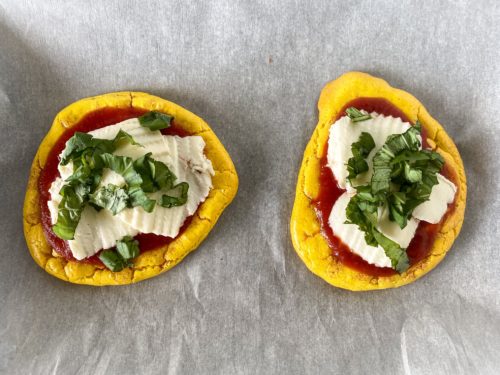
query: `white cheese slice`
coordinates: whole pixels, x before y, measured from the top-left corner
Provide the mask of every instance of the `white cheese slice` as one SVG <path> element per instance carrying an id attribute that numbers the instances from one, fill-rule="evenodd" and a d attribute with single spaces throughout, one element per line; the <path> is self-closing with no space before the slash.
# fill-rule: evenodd
<path id="1" fill-rule="evenodd" d="M 203 152 L 205 145 L 203 138 L 199 136 L 180 137 L 176 136 L 164 136 L 158 131 L 152 131 L 141 126 L 136 118 L 89 132 L 96 138 L 107 139 L 113 139 L 121 129 L 132 135 L 134 140 L 142 146 L 126 144 L 115 151 L 115 155 L 126 156 L 135 159 L 142 156 L 146 153 L 151 152 L 153 158 L 166 164 L 177 177 L 176 182 L 189 182 L 188 200 L 185 205 L 178 207 L 166 208 L 156 205 L 152 213 L 148 213 L 140 207 L 126 209 L 114 216 L 106 210 L 96 211 L 89 206 L 84 209 L 81 219 L 76 229 L 74 240 L 68 241 L 71 250 L 76 259 L 82 259 L 92 255 L 101 249 L 109 248 L 116 245 L 116 241 L 127 235 L 133 236 L 139 233 L 151 233 L 171 237 L 176 237 L 186 218 L 194 213 L 201 202 L 205 200 L 212 186 L 211 177 L 215 174 L 212 165 Z M 57 220 L 57 209 L 62 197 L 58 193 L 63 184 L 63 180 L 71 175 L 73 169 L 72 162 L 65 166 L 58 166 L 61 177 L 56 179 L 50 189 L 51 199 L 48 203 L 53 225 Z M 105 169 L 100 186 L 106 185 L 110 183 L 120 186 L 126 184 L 122 177 L 109 169 Z M 154 199 L 159 199 L 161 195 L 169 192 L 158 192 L 150 195 Z"/>
<path id="2" fill-rule="evenodd" d="M 86 206 L 83 211 L 75 233 L 74 239 L 68 241 L 69 246 L 75 258 L 79 260 L 86 258 L 93 255 L 101 249 L 107 249 L 115 246 L 117 241 L 126 236 L 134 236 L 140 232 L 137 229 L 125 223 L 116 216 L 113 216 L 110 211 L 103 209 L 98 212 L 90 206 Z"/>
<path id="3" fill-rule="evenodd" d="M 104 168 L 103 171 L 102 177 L 100 183 L 98 187 L 102 187 L 111 184 L 118 186 L 122 186 L 125 185 L 125 181 L 123 177 L 117 173 L 108 168 Z"/>
<path id="4" fill-rule="evenodd" d="M 51 221 L 54 225 L 57 221 L 58 215 L 58 207 L 62 199 L 62 197 L 59 193 L 64 184 L 64 179 L 57 177 L 53 182 L 49 188 L 49 192 L 51 196 L 51 200 L 48 201 L 48 206 L 51 217 Z"/>
<path id="5" fill-rule="evenodd" d="M 59 164 L 58 167 L 59 172 L 62 180 L 66 180 L 69 176 L 70 177 L 73 172 L 73 164 L 71 160 L 68 164 L 64 165 Z"/>
<path id="6" fill-rule="evenodd" d="M 347 178 L 348 174 L 346 166 L 348 159 L 352 157 L 351 145 L 358 141 L 362 132 L 367 132 L 371 134 L 375 143 L 375 147 L 366 159 L 370 170 L 358 176 L 353 182 L 355 186 L 369 182 L 372 174 L 372 159 L 376 152 L 385 142 L 389 135 L 403 133 L 411 127 L 411 124 L 404 122 L 399 118 L 389 117 L 372 113 L 372 118 L 368 120 L 357 122 L 352 122 L 350 118 L 345 116 L 336 121 L 330 128 L 329 134 L 327 159 L 328 165 L 332 171 L 338 183 L 339 187 L 345 189 L 347 184 Z"/>
<path id="7" fill-rule="evenodd" d="M 415 218 L 434 224 L 439 223 L 446 212 L 449 204 L 453 202 L 454 200 L 457 189 L 453 183 L 440 174 L 437 174 L 438 184 L 433 186 L 429 199 L 429 200 L 421 204 L 415 208 L 412 214 Z"/>
<path id="8" fill-rule="evenodd" d="M 121 129 L 129 134 L 130 134 L 139 145 L 134 145 L 126 143 L 117 149 L 114 153 L 115 155 L 132 157 L 132 159 L 136 159 L 142 156 L 146 153 L 151 152 L 154 159 L 158 159 L 159 155 L 165 153 L 163 135 L 158 131 L 152 131 L 147 128 L 140 126 L 139 120 L 135 118 L 89 132 L 92 135 L 96 138 L 105 139 L 113 139 Z"/>

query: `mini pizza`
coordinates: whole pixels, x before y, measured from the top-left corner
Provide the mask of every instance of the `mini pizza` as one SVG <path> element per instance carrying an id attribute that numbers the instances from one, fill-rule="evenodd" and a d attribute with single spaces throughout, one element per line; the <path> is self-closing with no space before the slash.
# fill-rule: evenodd
<path id="1" fill-rule="evenodd" d="M 155 276 L 172 268 L 201 243 L 215 224 L 222 212 L 235 196 L 238 185 L 238 178 L 233 164 L 225 149 L 211 129 L 202 119 L 176 104 L 154 96 L 138 92 L 118 92 L 84 99 L 70 105 L 57 115 L 50 130 L 40 146 L 32 165 L 23 211 L 25 236 L 32 258 L 48 273 L 68 282 L 98 286 L 128 284 Z"/>
<path id="2" fill-rule="evenodd" d="M 456 147 L 441 125 L 432 118 L 420 102 L 408 93 L 391 87 L 384 81 L 364 73 L 350 72 L 325 85 L 319 100 L 319 122 L 305 151 L 296 189 L 296 196 L 290 223 L 292 241 L 297 253 L 310 270 L 334 286 L 355 291 L 392 288 L 407 284 L 421 277 L 435 267 L 446 255 L 460 231 L 463 222 L 466 198 L 466 179 L 462 161 Z"/>

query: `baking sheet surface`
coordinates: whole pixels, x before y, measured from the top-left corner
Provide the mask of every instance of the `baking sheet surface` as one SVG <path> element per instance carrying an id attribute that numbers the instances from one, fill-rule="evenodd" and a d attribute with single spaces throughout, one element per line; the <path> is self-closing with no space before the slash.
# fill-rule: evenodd
<path id="1" fill-rule="evenodd" d="M 500 302 L 499 201 L 500 9 L 499 1 L 289 1 L 215 1 L 211 2 L 155 1 L 38 1 L 0 0 L 0 330 L 0 373 L 11 374 L 256 374 L 316 374 L 320 373 L 379 374 L 499 374 L 500 367 Z M 208 121 L 234 160 L 241 181 L 238 195 L 201 247 L 168 273 L 132 286 L 99 288 L 68 284 L 48 275 L 31 260 L 22 231 L 22 208 L 30 164 L 57 111 L 79 98 L 120 90 L 145 91 L 178 103 Z M 352 69 L 368 72 L 414 94 L 453 137 L 464 160 L 469 186 L 465 222 L 460 236 L 440 266 L 419 281 L 400 289 L 356 294 L 334 288 L 309 272 L 292 249 L 288 227 L 301 155 L 317 121 L 316 103 L 323 84 Z"/>

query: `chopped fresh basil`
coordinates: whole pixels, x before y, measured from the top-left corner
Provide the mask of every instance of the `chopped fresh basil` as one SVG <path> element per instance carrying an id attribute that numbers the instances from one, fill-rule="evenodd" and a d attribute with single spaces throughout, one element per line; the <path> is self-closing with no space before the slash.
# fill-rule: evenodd
<path id="1" fill-rule="evenodd" d="M 139 255 L 139 242 L 131 237 L 127 236 L 118 241 L 117 242 L 116 247 L 117 251 L 122 258 L 126 260 L 131 260 Z"/>
<path id="2" fill-rule="evenodd" d="M 371 182 L 372 189 L 374 193 L 384 192 L 384 193 L 389 191 L 393 170 L 392 160 L 401 152 L 406 151 L 417 153 L 419 152 L 420 142 L 419 136 L 420 132 L 420 128 L 416 126 L 412 126 L 405 133 L 389 136 L 383 146 L 378 150 L 373 159 L 373 174 Z"/>
<path id="3" fill-rule="evenodd" d="M 376 194 L 382 194 L 386 196 L 389 206 L 390 220 L 395 221 L 401 228 L 405 227 L 415 207 L 429 199 L 432 187 L 438 183 L 436 175 L 441 169 L 444 164 L 444 160 L 440 154 L 430 150 L 420 150 L 420 124 L 418 123 L 402 134 L 390 136 L 384 145 L 375 155 L 373 161 L 373 174 L 371 182 L 372 192 Z M 399 188 L 398 192 L 391 192 L 391 185 Z"/>
<path id="4" fill-rule="evenodd" d="M 123 156 L 117 156 L 109 154 L 103 154 L 102 157 L 105 166 L 111 169 L 122 176 L 125 180 L 128 186 L 127 193 L 129 196 L 129 202 L 132 207 L 140 206 L 147 212 L 151 212 L 154 208 L 156 201 L 148 198 L 145 191 L 143 190 L 142 185 L 144 181 L 136 168 L 135 162 L 131 158 Z M 151 190 L 152 193 L 157 190 Z"/>
<path id="5" fill-rule="evenodd" d="M 90 192 L 90 186 L 84 182 L 83 183 L 77 182 L 73 182 L 62 187 L 59 193 L 62 197 L 62 199 L 59 205 L 57 222 L 52 228 L 55 234 L 59 237 L 65 240 L 71 240 L 74 238 L 74 234 Z"/>
<path id="6" fill-rule="evenodd" d="M 189 186 L 188 182 L 181 182 L 171 189 L 178 192 L 178 196 L 162 195 L 160 203 L 159 203 L 162 207 L 169 208 L 177 206 L 181 206 L 187 202 Z"/>
<path id="7" fill-rule="evenodd" d="M 155 160 L 151 157 L 151 153 L 149 153 L 134 161 L 134 167 L 140 175 L 143 181 L 141 187 L 146 192 L 153 192 L 164 189 L 168 190 L 172 188 L 176 179 L 176 177 L 164 163 Z"/>
<path id="8" fill-rule="evenodd" d="M 144 191 L 140 186 L 128 186 L 127 193 L 129 197 L 131 207 L 135 207 L 140 206 L 148 213 L 152 212 L 155 206 L 156 202 L 155 200 L 149 198 Z"/>
<path id="9" fill-rule="evenodd" d="M 345 110 L 346 115 L 354 122 L 358 122 L 367 120 L 372 118 L 370 114 L 366 113 L 365 113 L 354 107 L 350 107 Z"/>
<path id="10" fill-rule="evenodd" d="M 116 136 L 115 137 L 112 141 L 115 148 L 115 149 L 125 144 L 130 144 L 138 146 L 143 147 L 142 145 L 135 141 L 133 137 L 129 134 L 121 129 L 120 129 Z"/>
<path id="11" fill-rule="evenodd" d="M 135 170 L 134 165 L 133 159 L 129 157 L 123 156 L 118 156 L 107 153 L 101 155 L 102 161 L 103 159 L 104 167 L 108 168 L 121 175 L 129 186 L 140 186 L 142 183 L 142 179 L 139 173 Z"/>
<path id="12" fill-rule="evenodd" d="M 93 137 L 93 136 L 87 133 L 77 132 L 66 142 L 65 148 L 62 154 L 60 164 L 65 165 L 72 159 L 83 152 L 86 149 L 90 147 Z"/>
<path id="13" fill-rule="evenodd" d="M 404 164 L 404 175 L 407 181 L 411 183 L 420 182 L 422 179 L 422 171 L 411 167 L 409 163 L 410 162 L 405 161 Z"/>
<path id="14" fill-rule="evenodd" d="M 67 142 L 61 157 L 60 165 L 66 165 L 70 160 L 80 159 L 84 153 L 87 158 L 90 156 L 95 156 L 104 153 L 113 153 L 117 148 L 125 143 L 129 143 L 141 146 L 133 138 L 133 137 L 121 129 L 112 140 L 95 138 L 91 135 L 87 133 L 76 132 Z"/>
<path id="15" fill-rule="evenodd" d="M 401 229 L 406 227 L 408 218 L 409 218 L 408 212 L 405 206 L 406 202 L 408 198 L 405 193 L 400 191 L 401 192 L 394 192 L 390 194 L 387 198 L 387 202 L 389 210 L 389 216 L 390 220 L 395 222 L 399 225 Z"/>
<path id="16" fill-rule="evenodd" d="M 373 174 L 370 184 L 356 187 L 357 194 L 350 201 L 346 209 L 347 223 L 356 224 L 365 234 L 366 244 L 373 246 L 380 245 L 391 260 L 393 268 L 399 272 L 406 270 L 409 266 L 409 261 L 405 251 L 396 243 L 385 236 L 376 229 L 379 207 L 386 206 L 389 212 L 389 219 L 398 224 L 401 229 L 405 228 L 414 209 L 419 205 L 429 199 L 433 186 L 438 183 L 437 174 L 445 163 L 441 155 L 431 150 L 420 150 L 421 143 L 420 136 L 421 127 L 419 121 L 404 133 L 389 136 L 384 144 L 376 153 L 373 159 Z M 359 141 L 352 144 L 353 158 L 349 159 L 347 167 L 350 179 L 365 170 L 364 160 L 371 150 L 368 138 L 363 141 L 361 136 Z"/>
<path id="17" fill-rule="evenodd" d="M 121 240 L 117 241 L 116 245 L 116 249 L 110 249 L 104 250 L 99 254 L 99 258 L 107 268 L 114 272 L 122 271 L 124 268 L 132 266 L 134 264 L 130 261 L 137 257 L 140 253 L 139 249 L 139 245 L 138 241 L 129 236 L 124 236 Z"/>
<path id="18" fill-rule="evenodd" d="M 386 255 L 391 261 L 392 268 L 396 270 L 399 274 L 405 271 L 409 268 L 409 259 L 405 249 L 401 248 L 397 243 L 391 240 L 375 229 L 373 231 L 373 235 L 375 239 L 378 243 L 384 250 Z"/>
<path id="19" fill-rule="evenodd" d="M 155 111 L 151 111 L 143 115 L 138 118 L 141 126 L 148 128 L 152 131 L 164 129 L 170 127 L 173 117 L 169 115 Z"/>
<path id="20" fill-rule="evenodd" d="M 114 272 L 122 271 L 123 269 L 132 265 L 132 263 L 124 259 L 117 251 L 110 249 L 104 250 L 99 254 L 99 258 L 107 268 Z"/>
<path id="21" fill-rule="evenodd" d="M 107 186 L 103 186 L 93 193 L 90 197 L 90 202 L 96 206 L 107 209 L 112 212 L 113 216 L 120 212 L 128 206 L 129 201 L 129 197 L 126 190 L 122 188 L 112 184 L 108 184 Z"/>
<path id="22" fill-rule="evenodd" d="M 347 164 L 348 176 L 349 181 L 350 181 L 360 174 L 364 172 L 368 171 L 369 167 L 365 159 L 369 154 L 375 146 L 373 138 L 370 134 L 366 132 L 362 132 L 357 142 L 352 144 L 351 149 L 353 156 L 349 159 Z"/>

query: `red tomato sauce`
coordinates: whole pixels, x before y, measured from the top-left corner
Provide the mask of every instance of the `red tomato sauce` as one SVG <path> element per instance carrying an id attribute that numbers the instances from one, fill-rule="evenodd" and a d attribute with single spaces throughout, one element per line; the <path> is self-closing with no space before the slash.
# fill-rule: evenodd
<path id="1" fill-rule="evenodd" d="M 59 156 L 65 147 L 66 142 L 76 132 L 88 132 L 132 118 L 140 116 L 148 111 L 132 108 L 103 108 L 90 113 L 85 116 L 74 126 L 70 129 L 67 129 L 57 141 L 49 153 L 46 164 L 41 172 L 38 183 L 38 188 L 40 196 L 41 221 L 46 239 L 53 249 L 61 256 L 68 260 L 75 260 L 70 250 L 68 242 L 57 237 L 52 230 L 52 226 L 50 214 L 47 203 L 51 199 L 49 189 L 52 183 L 59 174 L 57 167 L 59 163 Z M 152 234 L 141 233 L 134 237 L 139 243 L 140 253 L 146 252 L 168 244 L 174 240 L 173 238 Z M 170 127 L 161 131 L 164 135 L 177 135 L 182 137 L 191 135 L 179 126 L 174 119 Z M 83 262 L 104 266 L 98 257 L 99 253 L 80 261 Z M 185 221 L 179 232 L 179 235 L 188 227 L 192 219 L 190 215 Z"/>
<path id="2" fill-rule="evenodd" d="M 322 233 L 327 240 L 334 256 L 343 264 L 348 267 L 372 276 L 391 276 L 397 274 L 392 268 L 383 268 L 370 264 L 354 253 L 335 235 L 328 223 L 328 219 L 335 201 L 346 191 L 340 188 L 331 170 L 327 165 L 328 141 L 325 145 L 320 163 L 320 187 L 318 197 L 312 202 L 314 206 L 321 225 Z M 411 266 L 427 256 L 445 219 L 451 214 L 455 206 L 454 202 L 448 206 L 448 210 L 439 224 L 431 224 L 420 220 L 415 235 L 407 248 L 407 252 Z M 345 109 L 351 106 L 371 112 L 375 112 L 387 116 L 399 117 L 406 122 L 410 122 L 404 113 L 387 100 L 383 98 L 357 98 L 345 105 L 339 113 L 334 122 L 345 115 Z M 455 173 L 445 164 L 441 173 L 458 187 L 458 179 Z M 423 148 L 428 148 L 426 130 L 422 126 Z"/>

